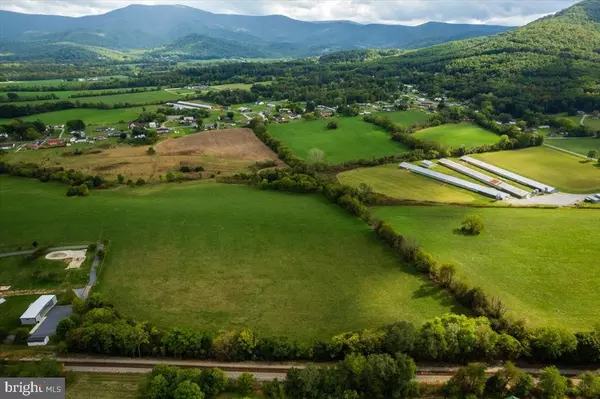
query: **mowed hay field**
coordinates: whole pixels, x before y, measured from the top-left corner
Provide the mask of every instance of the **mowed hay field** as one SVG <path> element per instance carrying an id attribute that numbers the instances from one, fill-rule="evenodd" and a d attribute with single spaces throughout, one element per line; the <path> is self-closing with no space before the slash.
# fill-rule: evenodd
<path id="1" fill-rule="evenodd" d="M 475 285 L 481 286 L 484 291 L 502 299 L 510 313 L 516 317 L 525 319 L 534 326 L 562 326 L 575 330 L 589 329 L 598 323 L 600 265 L 597 261 L 600 255 L 600 248 L 597 244 L 599 211 L 570 209 L 527 209 L 446 207 L 380 207 L 374 209 L 374 216 L 391 223 L 398 233 L 414 238 L 429 252 L 440 260 L 455 262 L 459 273 L 465 276 Z M 453 232 L 468 214 L 478 214 L 483 218 L 486 230 L 479 236 L 464 236 Z"/>
<path id="2" fill-rule="evenodd" d="M 25 121 L 31 121 L 40 120 L 45 123 L 53 125 L 64 124 L 69 120 L 77 119 L 81 119 L 87 124 L 104 124 L 117 123 L 121 121 L 129 122 L 134 120 L 143 112 L 143 108 L 150 112 L 155 110 L 158 106 L 148 106 L 144 107 L 138 107 L 111 109 L 106 110 L 102 109 L 88 108 L 81 108 L 57 111 L 31 115 L 20 118 Z M 10 123 L 11 119 L 0 119 L 0 124 L 5 124 Z"/>
<path id="3" fill-rule="evenodd" d="M 377 115 L 387 117 L 395 123 L 401 124 L 406 126 L 410 126 L 414 123 L 420 123 L 428 121 L 430 117 L 428 113 L 418 110 L 408 110 L 410 111 L 389 112 L 381 113 Z"/>
<path id="4" fill-rule="evenodd" d="M 555 187 L 562 191 L 572 193 L 594 193 L 600 191 L 600 168 L 596 166 L 594 162 L 589 162 L 579 157 L 546 147 L 542 146 L 518 150 L 496 152 L 471 155 L 475 158 L 482 160 L 491 164 Z"/>
<path id="5" fill-rule="evenodd" d="M 545 143 L 557 147 L 561 148 L 587 156 L 589 151 L 594 149 L 600 152 L 600 139 L 594 138 L 578 138 L 576 139 L 546 139 Z"/>
<path id="6" fill-rule="evenodd" d="M 499 141 L 500 137 L 492 132 L 472 123 L 461 123 L 459 124 L 446 124 L 422 130 L 414 133 L 415 137 L 424 140 L 437 142 L 443 146 L 457 148 L 463 146 L 469 148 L 484 145 L 490 145 Z"/>
<path id="7" fill-rule="evenodd" d="M 267 129 L 270 134 L 280 140 L 300 157 L 306 160 L 310 149 L 317 148 L 324 152 L 325 156 L 324 160 L 329 163 L 336 164 L 352 160 L 378 158 L 388 155 L 395 155 L 407 152 L 407 148 L 399 143 L 392 141 L 389 135 L 383 130 L 371 124 L 364 122 L 361 117 L 337 117 L 322 120 L 308 121 L 303 120 L 286 124 L 271 123 Z M 340 126 L 336 129 L 330 130 L 325 127 L 332 120 L 337 121 Z"/>
<path id="8" fill-rule="evenodd" d="M 427 202 L 452 203 L 487 203 L 492 201 L 485 197 L 429 178 L 412 173 L 407 170 L 399 168 L 397 164 L 390 164 L 373 167 L 356 169 L 340 173 L 336 176 L 341 183 L 356 187 L 363 183 L 372 187 L 375 192 L 400 200 Z M 437 171 L 445 173 L 447 172 L 438 167 Z"/>
<path id="9" fill-rule="evenodd" d="M 12 162 L 35 162 L 47 167 L 61 166 L 67 169 L 79 170 L 93 175 L 98 174 L 115 179 L 119 173 L 129 179 L 142 178 L 149 181 L 159 181 L 160 176 L 164 176 L 170 171 L 176 171 L 181 166 L 186 165 L 192 167 L 201 166 L 205 169 L 204 177 L 219 173 L 232 173 L 243 171 L 255 162 L 272 159 L 277 161 L 277 155 L 267 147 L 248 129 L 229 129 L 223 130 L 201 132 L 178 138 L 172 138 L 162 141 L 155 145 L 156 154 L 151 156 L 147 154 L 148 146 L 135 146 L 121 145 L 106 149 L 97 149 L 98 153 L 92 153 L 76 156 L 62 156 L 61 154 L 71 152 L 73 147 L 11 153 L 6 158 Z"/>
<path id="10" fill-rule="evenodd" d="M 108 239 L 111 244 L 96 290 L 102 293 L 126 315 L 167 327 L 175 325 L 188 325 L 210 331 L 249 327 L 264 335 L 285 335 L 302 340 L 326 338 L 343 331 L 378 326 L 402 320 L 419 321 L 451 311 L 462 312 L 448 296 L 431 285 L 411 268 L 402 266 L 394 253 L 379 242 L 366 224 L 318 196 L 289 194 L 207 182 L 176 183 L 105 191 L 93 191 L 89 198 L 69 198 L 65 196 L 66 186 L 23 179 L 1 177 L 0 242 L 9 247 L 29 245 L 34 238 L 42 245 L 59 245 Z"/>

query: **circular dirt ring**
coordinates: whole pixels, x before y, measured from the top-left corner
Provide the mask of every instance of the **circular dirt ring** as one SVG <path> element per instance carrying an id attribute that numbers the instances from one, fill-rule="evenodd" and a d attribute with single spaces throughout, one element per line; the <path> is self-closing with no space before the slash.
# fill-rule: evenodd
<path id="1" fill-rule="evenodd" d="M 65 259 L 69 257 L 69 254 L 65 252 L 52 252 L 46 255 L 46 259 L 59 259 L 57 260 Z"/>

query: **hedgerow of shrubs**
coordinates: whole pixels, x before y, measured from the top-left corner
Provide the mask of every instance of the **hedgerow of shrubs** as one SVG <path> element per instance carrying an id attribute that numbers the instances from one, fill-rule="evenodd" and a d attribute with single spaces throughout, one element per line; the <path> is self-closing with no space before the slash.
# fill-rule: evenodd
<path id="1" fill-rule="evenodd" d="M 77 298 L 73 302 L 73 314 L 68 321 L 60 322 L 59 336 L 65 338 L 59 345 L 59 350 L 76 353 L 88 353 L 119 356 L 160 356 L 193 359 L 215 359 L 223 361 L 261 361 L 305 360 L 324 361 L 341 360 L 352 354 L 373 355 L 402 353 L 422 361 L 458 362 L 526 359 L 532 361 L 556 361 L 576 363 L 600 364 L 600 331 L 573 334 L 566 329 L 548 328 L 519 331 L 516 325 L 510 331 L 496 332 L 490 319 L 483 317 L 470 318 L 464 315 L 451 314 L 429 320 L 418 327 L 405 321 L 381 327 L 339 334 L 326 341 L 320 341 L 309 344 L 301 344 L 284 337 L 260 337 L 250 329 L 223 331 L 213 333 L 186 327 L 173 327 L 164 331 L 149 323 L 136 321 L 123 317 L 115 308 L 98 294 L 93 294 L 86 303 Z"/>

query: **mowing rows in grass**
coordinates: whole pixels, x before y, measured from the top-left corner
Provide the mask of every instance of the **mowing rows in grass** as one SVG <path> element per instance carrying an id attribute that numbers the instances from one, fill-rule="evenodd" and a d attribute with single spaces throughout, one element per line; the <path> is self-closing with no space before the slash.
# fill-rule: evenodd
<path id="1" fill-rule="evenodd" d="M 85 241 L 96 242 L 100 237 L 110 239 L 112 248 L 102 271 L 98 290 L 106 295 L 125 314 L 163 326 L 183 324 L 210 330 L 249 327 L 265 335 L 285 335 L 304 340 L 331 336 L 342 331 L 379 325 L 399 320 L 419 321 L 448 311 L 452 306 L 449 297 L 417 277 L 413 271 L 398 264 L 396 258 L 375 239 L 367 226 L 318 197 L 265 192 L 244 187 L 207 183 L 164 185 L 114 191 L 95 192 L 88 198 L 66 198 L 63 187 L 19 179 L 2 177 L 0 187 L 3 203 L 1 209 L 0 242 L 13 246 L 29 243 L 35 238 L 41 243 L 51 242 L 56 245 Z M 433 294 L 422 296 L 417 293 L 425 287 Z"/>

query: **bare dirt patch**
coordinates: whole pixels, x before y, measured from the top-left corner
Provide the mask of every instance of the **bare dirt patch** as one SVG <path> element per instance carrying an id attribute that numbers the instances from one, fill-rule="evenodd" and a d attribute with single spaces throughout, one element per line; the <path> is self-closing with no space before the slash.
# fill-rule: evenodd
<path id="1" fill-rule="evenodd" d="M 219 130 L 202 132 L 175 139 L 169 139 L 158 144 L 155 148 L 159 154 L 170 155 L 203 155 L 254 161 L 270 159 L 277 160 L 277 155 L 262 143 L 254 134 L 250 129 L 241 128 L 237 129 Z"/>

